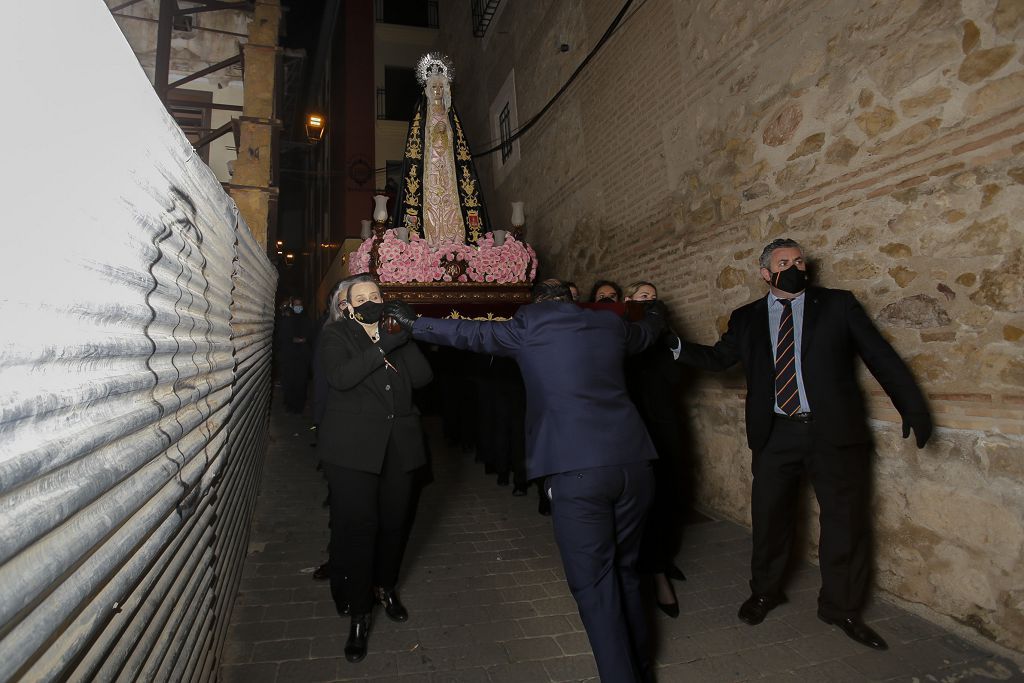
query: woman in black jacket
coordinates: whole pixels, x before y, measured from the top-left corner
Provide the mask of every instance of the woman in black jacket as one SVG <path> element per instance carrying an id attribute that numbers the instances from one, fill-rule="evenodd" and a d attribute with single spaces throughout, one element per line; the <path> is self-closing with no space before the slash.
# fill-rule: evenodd
<path id="1" fill-rule="evenodd" d="M 638 561 L 638 570 L 653 577 L 658 608 L 672 619 L 678 617 L 680 607 L 670 579 L 683 580 L 686 576 L 674 565 L 674 557 L 679 548 L 684 513 L 688 502 L 682 499 L 684 477 L 682 443 L 679 434 L 677 396 L 681 373 L 671 351 L 663 343 L 655 343 L 641 353 L 626 358 L 625 369 L 628 391 L 643 420 L 658 454 L 658 459 L 654 463 L 656 484 L 654 500 L 648 514 Z M 651 282 L 639 281 L 624 288 L 624 301 L 643 302 L 657 300 L 657 289 Z"/>
<path id="2" fill-rule="evenodd" d="M 396 586 L 406 540 L 406 526 L 414 496 L 415 471 L 427 462 L 419 413 L 412 401 L 412 390 L 431 382 L 432 372 L 422 353 L 405 332 L 389 333 L 381 323 L 382 294 L 375 280 L 367 274 L 352 279 L 333 305 L 343 307 L 343 318 L 325 327 L 320 342 L 320 362 L 329 386 L 325 412 L 319 428 L 318 453 L 331 490 L 331 532 L 330 555 L 331 591 L 339 614 L 351 613 L 351 628 L 344 655 L 353 663 L 365 658 L 373 602 L 381 601 L 389 618 L 403 622 L 409 617 L 397 594 Z"/>

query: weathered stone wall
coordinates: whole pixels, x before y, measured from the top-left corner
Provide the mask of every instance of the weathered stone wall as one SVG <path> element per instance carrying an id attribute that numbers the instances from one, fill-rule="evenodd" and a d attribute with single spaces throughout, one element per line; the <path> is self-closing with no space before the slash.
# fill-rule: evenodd
<path id="1" fill-rule="evenodd" d="M 782 234 L 802 241 L 823 285 L 851 289 L 912 367 L 932 401 L 938 428 L 933 441 L 921 452 L 901 438 L 899 419 L 874 378 L 864 375 L 877 442 L 874 510 L 879 584 L 888 591 L 957 618 L 1004 644 L 1024 650 L 1024 211 L 1024 3 L 1014 0 L 863 2 L 824 0 L 744 2 L 649 0 L 637 7 L 556 106 L 521 141 L 522 161 L 494 188 L 488 163 L 478 163 L 493 217 L 504 218 L 509 200 L 526 201 L 528 237 L 543 258 L 545 274 L 571 277 L 585 287 L 598 275 L 624 282 L 642 277 L 657 281 L 685 337 L 708 344 L 716 339 L 732 309 L 765 293 L 754 261 L 763 243 Z M 469 11 L 456 1 L 442 3 L 440 47 L 454 58 L 459 79 L 454 93 L 475 147 L 488 142 L 487 107 L 513 66 L 521 122 L 541 108 L 599 38 L 622 5 L 621 1 L 510 2 L 483 40 L 471 37 Z M 687 393 L 700 502 L 734 519 L 749 522 L 749 455 L 743 437 L 743 378 L 737 372 L 700 378 Z M 566 54 L 556 48 L 560 35 L 572 45 Z"/>

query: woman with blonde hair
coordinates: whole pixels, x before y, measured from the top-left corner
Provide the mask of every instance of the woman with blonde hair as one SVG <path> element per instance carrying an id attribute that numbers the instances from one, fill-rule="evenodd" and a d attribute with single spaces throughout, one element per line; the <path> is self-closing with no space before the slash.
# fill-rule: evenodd
<path id="1" fill-rule="evenodd" d="M 413 403 L 412 390 L 430 382 L 433 374 L 423 354 L 405 331 L 389 332 L 381 321 L 384 298 L 376 281 L 369 274 L 353 277 L 346 288 L 335 297 L 340 319 L 326 326 L 322 334 L 320 360 L 329 388 L 317 449 L 331 491 L 330 585 L 339 615 L 350 614 L 351 624 L 344 655 L 350 663 L 365 658 L 373 604 L 380 601 L 388 617 L 399 622 L 408 620 L 408 612 L 399 599 L 397 585 L 415 493 L 415 471 L 427 463 L 419 412 Z"/>
<path id="2" fill-rule="evenodd" d="M 649 510 L 637 568 L 643 573 L 653 575 L 658 608 L 672 619 L 679 615 L 679 606 L 670 578 L 681 580 L 686 578 L 674 563 L 674 557 L 679 545 L 685 508 L 679 501 L 683 490 L 682 481 L 686 473 L 682 465 L 682 446 L 679 434 L 677 397 L 681 371 L 671 352 L 664 344 L 656 343 L 641 353 L 627 358 L 625 362 L 626 379 L 631 398 L 639 411 L 658 454 L 658 459 L 654 463 L 656 479 L 654 500 Z M 638 280 L 623 289 L 624 302 L 657 300 L 657 289 L 652 282 Z"/>

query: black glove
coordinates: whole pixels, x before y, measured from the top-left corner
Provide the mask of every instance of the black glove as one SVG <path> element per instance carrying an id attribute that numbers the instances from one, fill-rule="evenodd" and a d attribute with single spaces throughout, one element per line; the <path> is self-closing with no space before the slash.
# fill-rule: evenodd
<path id="1" fill-rule="evenodd" d="M 406 332 L 411 332 L 417 317 L 411 306 L 400 300 L 385 303 L 381 317 L 390 317 L 396 321 Z"/>
<path id="2" fill-rule="evenodd" d="M 410 338 L 409 333 L 402 329 L 395 333 L 388 333 L 384 325 L 380 325 L 380 338 L 378 342 L 379 347 L 387 354 L 408 342 Z"/>
<path id="3" fill-rule="evenodd" d="M 656 300 L 643 302 L 645 318 L 654 330 L 655 335 L 660 336 L 661 332 L 667 327 L 668 321 L 667 308 L 663 302 Z"/>
<path id="4" fill-rule="evenodd" d="M 681 345 L 681 341 L 677 334 L 670 328 L 666 328 L 659 340 L 664 347 L 674 352 Z"/>
<path id="5" fill-rule="evenodd" d="M 657 317 L 662 319 L 667 325 L 668 311 L 667 306 L 661 301 L 656 299 L 643 302 L 645 316 L 650 317 Z"/>
<path id="6" fill-rule="evenodd" d="M 928 413 L 913 413 L 903 416 L 903 423 L 902 427 L 903 435 L 903 439 L 909 437 L 912 428 L 915 435 L 917 446 L 920 449 L 924 447 L 931 435 L 933 428 L 932 420 Z"/>

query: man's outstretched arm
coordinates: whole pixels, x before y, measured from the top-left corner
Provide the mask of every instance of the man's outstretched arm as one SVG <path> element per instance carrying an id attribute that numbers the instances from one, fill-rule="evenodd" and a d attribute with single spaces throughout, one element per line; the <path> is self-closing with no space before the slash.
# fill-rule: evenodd
<path id="1" fill-rule="evenodd" d="M 384 315 L 390 316 L 419 341 L 449 346 L 460 349 L 500 356 L 512 356 L 519 350 L 525 337 L 525 320 L 517 313 L 510 321 L 481 321 L 457 319 L 442 319 L 423 317 L 417 318 L 412 308 L 403 302 L 398 301 L 385 304 Z"/>

